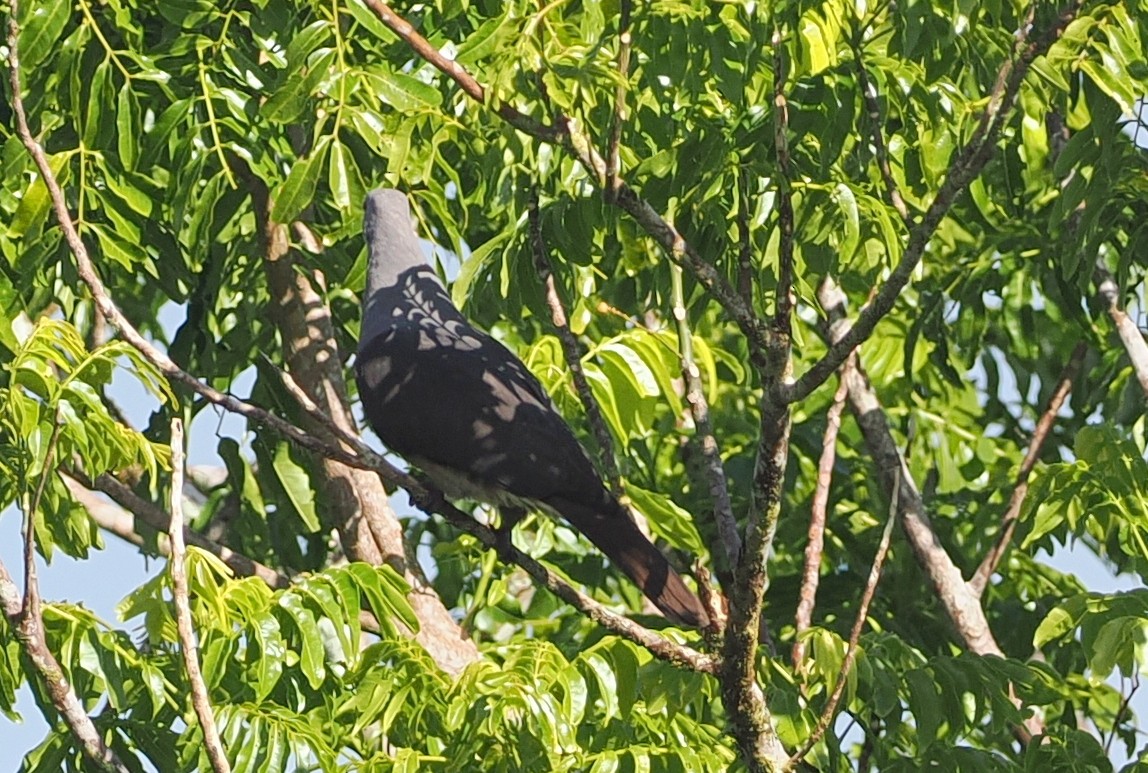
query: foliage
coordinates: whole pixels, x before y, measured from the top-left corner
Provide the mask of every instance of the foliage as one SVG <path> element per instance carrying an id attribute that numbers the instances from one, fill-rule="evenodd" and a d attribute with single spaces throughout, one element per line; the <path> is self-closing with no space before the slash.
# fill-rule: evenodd
<path id="1" fill-rule="evenodd" d="M 279 299 L 268 277 L 258 190 L 270 191 L 272 221 L 305 224 L 322 251 L 294 245 L 295 272 L 318 288 L 335 321 L 337 351 L 353 352 L 365 271 L 360 204 L 367 190 L 385 184 L 407 190 L 459 304 L 528 362 L 588 445 L 595 446 L 544 300 L 531 249 L 526 209 L 537 191 L 544 235 L 593 395 L 602 406 L 630 502 L 680 566 L 699 560 L 722 578 L 708 482 L 682 386 L 669 259 L 646 230 L 603 197 L 594 178 L 564 148 L 513 129 L 490 107 L 507 104 L 545 124 L 564 116 L 605 149 L 620 87 L 627 95 L 618 151 L 625 180 L 732 284 L 749 255 L 753 307 L 767 319 L 777 310 L 782 186 L 793 193 L 796 282 L 793 369 L 798 376 L 826 352 L 815 288 L 835 275 L 855 312 L 905 254 L 908 227 L 889 200 L 880 158 L 914 216 L 928 208 L 979 122 L 1020 30 L 1049 30 L 1061 9 L 1047 0 L 738 3 L 665 0 L 634 7 L 631 72 L 618 71 L 619 1 L 395 3 L 395 10 L 488 89 L 482 106 L 411 49 L 360 0 L 184 0 L 160 2 L 22 2 L 19 39 L 24 106 L 112 299 L 187 372 L 224 391 L 252 382 L 251 401 L 295 416 L 275 373 L 289 342 L 271 321 Z M 1135 113 L 1148 92 L 1148 11 L 1141 4 L 1090 0 L 1026 77 L 988 163 L 936 228 L 907 289 L 859 352 L 944 547 L 967 578 L 994 544 L 1033 428 L 1077 342 L 1089 344 L 1085 365 L 1041 455 L 1014 543 L 982 601 L 1004 659 L 965 652 L 909 546 L 896 539 L 846 686 L 842 717 L 808 758 L 818 768 L 986 770 L 1111 770 L 1113 741 L 1126 758 L 1148 753 L 1123 696 L 1106 679 L 1145 670 L 1145 594 L 1095 595 L 1044 563 L 1040 549 L 1070 543 L 1141 579 L 1148 573 L 1145 397 L 1093 288 L 1097 260 L 1141 308 L 1148 252 L 1148 174 Z M 417 515 L 404 519 L 405 537 L 429 563 L 434 589 L 480 645 L 481 658 L 455 677 L 404 634 L 420 627 L 403 578 L 389 567 L 337 563 L 319 460 L 253 423 L 243 436 L 217 439 L 225 476 L 193 518 L 198 530 L 225 520 L 228 546 L 296 578 L 281 591 L 231 573 L 202 550 L 189 557 L 196 628 L 216 717 L 235 770 L 723 770 L 740 765 L 716 679 L 675 668 L 603 630 L 441 521 Z M 106 334 L 55 222 L 47 187 L 15 134 L 8 86 L 0 113 L 0 497 L 33 516 L 38 551 L 85 557 L 101 536 L 60 475 L 115 473 L 152 501 L 166 501 L 168 418 L 199 413 L 208 403 L 169 383 L 130 345 Z M 814 627 L 798 633 L 793 623 L 831 382 L 794 406 L 781 519 L 770 559 L 766 619 L 781 653 L 801 637 L 811 654 L 802 668 L 764 652 L 758 668 L 785 749 L 800 748 L 832 692 L 890 501 L 858 424 L 846 417 L 838 443 Z M 44 606 L 46 639 L 103 736 L 134 771 L 207 769 L 175 637 L 164 573 L 125 599 L 115 625 L 67 603 Z M 739 523 L 750 519 L 763 381 L 733 320 L 687 272 L 686 319 Z M 641 617 L 641 596 L 567 526 L 533 515 L 520 526 L 518 543 L 605 604 Z M 53 729 L 25 761 L 26 771 L 83 770 L 84 762 L 5 621 L 0 621 L 0 708 L 13 717 L 16 688 L 29 683 Z M 116 370 L 140 380 L 155 404 L 148 427 L 130 428 L 114 407 Z M 1021 747 L 1014 730 L 1030 711 L 1044 719 L 1044 741 Z M 789 167 L 779 164 L 774 84 L 781 77 Z M 360 630 L 360 607 L 376 614 L 379 635 Z M 868 108 L 861 72 L 877 94 L 878 117 Z M 702 646 L 696 634 L 666 634 Z"/>

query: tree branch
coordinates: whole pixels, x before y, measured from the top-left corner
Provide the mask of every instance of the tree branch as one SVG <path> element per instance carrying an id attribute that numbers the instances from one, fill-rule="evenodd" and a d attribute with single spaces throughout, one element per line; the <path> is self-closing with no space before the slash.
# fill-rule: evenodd
<path id="1" fill-rule="evenodd" d="M 543 284 L 552 322 L 561 346 L 576 392 L 582 405 L 601 457 L 601 464 L 612 493 L 620 499 L 624 493 L 613 442 L 599 404 L 594 397 L 582 366 L 582 352 L 578 340 L 569 327 L 566 311 L 557 290 L 552 266 L 542 232 L 538 191 L 536 187 L 531 193 L 528 211 L 528 220 L 531 250 L 535 268 Z"/>
<path id="2" fill-rule="evenodd" d="M 223 748 L 198 660 L 198 651 L 189 600 L 189 592 L 185 567 L 184 519 L 182 506 L 184 478 L 184 438 L 182 421 L 175 417 L 171 422 L 172 475 L 171 488 L 171 514 L 168 533 L 171 547 L 169 565 L 176 622 L 185 667 L 191 690 L 191 701 L 202 731 L 208 758 L 215 773 L 230 773 L 231 768 Z"/>
<path id="3" fill-rule="evenodd" d="M 964 581 L 960 571 L 942 545 L 928 518 L 923 500 L 903 455 L 892 436 L 884 411 L 872 386 L 860 366 L 842 372 L 847 384 L 850 407 L 861 429 L 875 468 L 885 489 L 891 496 L 895 486 L 899 489 L 898 501 L 901 524 L 916 561 L 929 579 L 935 593 L 964 646 L 975 654 L 1005 657 L 992 633 L 979 599 Z M 831 279 L 827 278 L 818 290 L 820 303 L 829 315 L 829 339 L 838 342 L 847 334 L 850 322 L 845 317 L 845 295 Z M 1014 730 L 1023 743 L 1043 732 L 1043 721 L 1034 715 Z"/>
<path id="4" fill-rule="evenodd" d="M 1098 264 L 1094 272 L 1094 281 L 1097 287 L 1097 293 L 1114 324 L 1127 352 L 1137 379 L 1146 396 L 1148 396 L 1148 343 L 1135 323 L 1123 309 L 1121 303 L 1120 291 L 1111 273 L 1103 266 Z"/>
<path id="5" fill-rule="evenodd" d="M 780 769 L 788 758 L 772 725 L 772 718 L 757 679 L 757 653 L 762 627 L 761 611 L 767 578 L 767 561 L 780 517 L 782 486 L 788 458 L 791 417 L 788 405 L 775 398 L 776 388 L 787 377 L 791 367 L 791 344 L 794 229 L 789 184 L 789 160 L 787 138 L 788 119 L 784 94 L 785 78 L 780 30 L 776 28 L 772 37 L 774 78 L 773 93 L 775 113 L 775 150 L 777 154 L 780 243 L 779 274 L 775 312 L 760 351 L 754 356 L 754 342 L 750 340 L 751 356 L 761 377 L 762 393 L 759 405 L 759 436 L 752 481 L 751 502 L 743 547 L 730 594 L 731 609 L 725 637 L 722 698 L 743 757 L 752 771 Z"/>
<path id="6" fill-rule="evenodd" d="M 738 247 L 737 290 L 747 308 L 753 308 L 754 291 L 753 268 L 753 244 L 749 220 L 750 198 L 749 189 L 744 169 L 739 169 L 738 177 L 740 200 L 737 213 Z"/>
<path id="7" fill-rule="evenodd" d="M 1073 386 L 1073 382 L 1081 369 L 1088 347 L 1082 340 L 1074 349 L 1060 376 L 1046 409 L 1038 421 L 1017 474 L 1016 481 L 1005 513 L 1002 519 L 1001 530 L 993 547 L 984 558 L 968 582 L 970 589 L 978 598 L 982 597 L 991 577 L 999 565 L 1011 541 L 1028 488 L 1028 478 L 1038 459 L 1058 413 Z"/>
<path id="8" fill-rule="evenodd" d="M 697 437 L 706 469 L 713 508 L 712 512 L 722 552 L 731 575 L 738 565 L 742 546 L 729 492 L 727 480 L 718 442 L 714 434 L 700 372 L 694 358 L 692 336 L 685 304 L 681 268 L 675 265 L 671 269 L 671 291 L 672 313 L 677 325 L 678 346 L 686 389 L 686 399 L 695 425 Z M 717 553 L 711 546 L 711 553 Z"/>
<path id="9" fill-rule="evenodd" d="M 889 549 L 897 514 L 900 487 L 898 478 L 894 483 L 888 516 L 860 602 L 848 642 L 846 653 L 839 670 L 837 681 L 813 732 L 808 737 L 799 751 L 792 755 L 789 761 L 790 768 L 803 760 L 824 735 L 832 723 L 847 683 L 846 679 L 856 659 L 860 636 L 868 615 L 868 611 L 881 575 L 881 570 Z M 850 359 L 845 366 L 846 371 L 857 366 L 854 359 Z"/>
<path id="10" fill-rule="evenodd" d="M 773 83 L 774 125 L 774 137 L 777 172 L 776 178 L 778 203 L 779 253 L 779 266 L 775 313 L 773 325 L 775 333 L 788 340 L 791 334 L 792 317 L 795 301 L 793 288 L 794 258 L 794 216 L 791 185 L 792 167 L 788 143 L 788 106 L 785 94 L 785 63 L 782 56 L 783 49 L 780 29 L 775 27 L 772 39 L 774 76 Z"/>
<path id="11" fill-rule="evenodd" d="M 791 657 L 794 670 L 800 670 L 805 657 L 805 644 L 800 634 L 810 628 L 819 582 L 829 495 L 833 469 L 836 459 L 836 444 L 848 389 L 844 379 L 840 379 L 839 385 L 826 417 L 826 428 L 823 435 L 822 452 L 819 460 L 816 487 L 813 495 L 807 545 L 804 554 L 803 577 L 795 619 L 796 634 Z M 842 368 L 854 367 L 855 359 L 850 357 Z"/>
<path id="12" fill-rule="evenodd" d="M 871 136 L 874 148 L 876 162 L 886 189 L 886 195 L 903 222 L 908 226 L 912 227 L 912 220 L 906 204 L 892 174 L 888 156 L 887 146 L 883 135 L 879 99 L 875 86 L 869 78 L 864 62 L 860 45 L 854 45 L 853 48 L 859 83 L 871 126 Z"/>
<path id="13" fill-rule="evenodd" d="M 802 400 L 825 381 L 844 361 L 850 352 L 870 337 L 878 322 L 889 313 L 922 257 L 933 234 L 955 201 L 981 172 L 991 157 L 994 146 L 1014 103 L 1021 84 L 1033 60 L 1047 51 L 1080 10 L 1083 0 L 1074 0 L 1058 16 L 1056 23 L 1035 41 L 1027 41 L 1031 23 L 1026 23 L 1018 35 L 1013 55 L 1000 68 L 988 103 L 971 138 L 955 156 L 943 183 L 921 219 L 910 229 L 908 242 L 902 257 L 874 298 L 861 309 L 855 321 L 841 338 L 830 346 L 827 353 L 794 382 L 777 386 L 778 399 L 787 404 Z"/>
<path id="14" fill-rule="evenodd" d="M 453 80 L 472 100 L 487 105 L 487 91 L 463 66 L 445 56 L 419 33 L 412 25 L 396 13 L 381 0 L 362 0 L 385 25 L 407 43 L 416 54 Z M 557 141 L 565 133 L 565 129 L 542 124 L 506 103 L 493 105 L 494 111 L 512 126 L 525 134 L 552 142 Z"/>
<path id="15" fill-rule="evenodd" d="M 47 443 L 45 454 L 41 467 L 41 474 L 32 498 L 25 508 L 22 533 L 24 545 L 24 580 L 25 586 L 23 604 L 23 614 L 38 621 L 42 618 L 35 558 L 35 547 L 36 533 L 35 520 L 48 479 L 54 472 L 53 461 L 62 425 L 59 414 L 54 419 L 52 432 Z"/>
<path id="16" fill-rule="evenodd" d="M 80 752 L 101 770 L 117 773 L 129 773 L 129 770 L 106 744 L 72 688 L 63 669 L 48 647 L 45 639 L 42 620 L 25 614 L 19 590 L 4 564 L 0 561 L 0 604 L 31 666 L 45 687 L 48 697 L 78 743 Z"/>
<path id="17" fill-rule="evenodd" d="M 615 101 L 607 154 L 605 195 L 608 201 L 614 201 L 620 184 L 620 147 L 623 124 L 627 115 L 626 100 L 629 72 L 632 37 L 631 28 L 632 0 L 621 0 L 619 15 L 619 37 L 618 68 L 619 80 L 615 93 Z"/>

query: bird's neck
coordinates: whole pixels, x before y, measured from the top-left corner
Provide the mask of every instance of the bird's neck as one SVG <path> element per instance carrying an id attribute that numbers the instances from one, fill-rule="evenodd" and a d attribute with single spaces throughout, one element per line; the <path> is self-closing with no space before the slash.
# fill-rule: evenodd
<path id="1" fill-rule="evenodd" d="M 433 318 L 439 324 L 466 320 L 454 306 L 443 284 L 432 269 L 426 264 L 407 268 L 396 275 L 389 276 L 382 272 L 371 275 L 374 280 L 369 283 L 364 308 L 363 328 L 360 334 L 360 341 L 364 343 L 396 326 Z"/>

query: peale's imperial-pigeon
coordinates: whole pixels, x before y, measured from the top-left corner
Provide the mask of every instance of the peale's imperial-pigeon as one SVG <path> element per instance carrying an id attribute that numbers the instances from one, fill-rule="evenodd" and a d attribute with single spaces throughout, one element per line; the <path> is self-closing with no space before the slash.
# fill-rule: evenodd
<path id="1" fill-rule="evenodd" d="M 588 456 L 535 377 L 515 355 L 484 332 L 474 329 L 452 302 L 442 283 L 423 257 L 404 193 L 382 188 L 369 194 L 365 205 L 364 232 L 370 256 L 355 373 L 366 417 L 383 443 L 425 473 L 450 498 L 472 498 L 505 508 L 539 510 L 564 518 L 618 565 L 656 606 L 672 620 L 695 628 L 707 624 L 703 605 L 605 487 Z"/>

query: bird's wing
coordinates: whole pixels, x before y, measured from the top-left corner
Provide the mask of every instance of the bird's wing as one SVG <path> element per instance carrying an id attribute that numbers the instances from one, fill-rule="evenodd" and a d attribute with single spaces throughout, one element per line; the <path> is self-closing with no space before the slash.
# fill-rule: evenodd
<path id="1" fill-rule="evenodd" d="M 356 368 L 364 410 L 371 425 L 387 447 L 410 459 L 425 460 L 518 497 L 543 501 L 555 496 L 583 500 L 588 504 L 602 501 L 603 490 L 599 476 L 569 427 L 553 406 L 539 382 L 517 358 L 491 337 L 465 324 L 427 326 L 416 323 L 400 323 L 378 335 L 361 349 Z"/>

